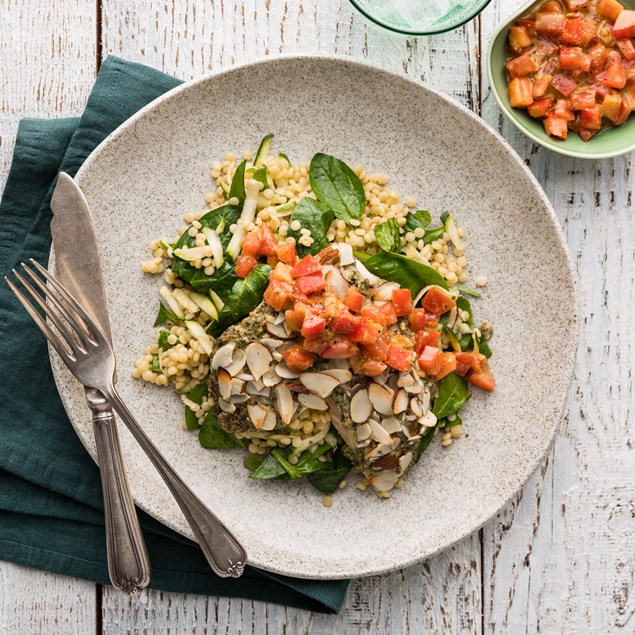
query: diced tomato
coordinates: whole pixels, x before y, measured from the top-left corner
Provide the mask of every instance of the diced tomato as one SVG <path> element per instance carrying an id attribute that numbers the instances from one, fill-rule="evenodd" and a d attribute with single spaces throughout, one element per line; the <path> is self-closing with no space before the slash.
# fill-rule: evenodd
<path id="1" fill-rule="evenodd" d="M 242 245 L 241 254 L 246 256 L 250 256 L 255 259 L 259 257 L 262 237 L 261 232 L 257 230 L 250 232 L 246 235 Z"/>
<path id="2" fill-rule="evenodd" d="M 361 364 L 356 372 L 360 373 L 367 376 L 374 377 L 381 374 L 387 367 L 385 363 L 379 360 L 373 359 L 363 359 Z"/>
<path id="3" fill-rule="evenodd" d="M 579 124 L 583 127 L 592 130 L 601 130 L 601 117 L 600 108 L 597 104 L 591 108 L 585 109 L 581 111 L 580 120 Z"/>
<path id="4" fill-rule="evenodd" d="M 370 343 L 360 344 L 360 348 L 369 356 L 380 360 L 384 362 L 387 356 L 390 343 L 390 338 L 385 334 L 379 337 L 374 343 Z"/>
<path id="5" fill-rule="evenodd" d="M 535 118 L 545 116 L 550 107 L 553 101 L 553 96 L 549 95 L 549 96 L 536 101 L 527 108 L 528 112 L 530 116 Z"/>
<path id="6" fill-rule="evenodd" d="M 508 36 L 510 48 L 518 50 L 530 46 L 532 41 L 527 29 L 522 26 L 512 26 L 509 30 Z"/>
<path id="7" fill-rule="evenodd" d="M 617 91 L 612 91 L 605 96 L 600 107 L 601 115 L 609 119 L 614 123 L 616 122 L 619 117 L 621 105 L 622 105 L 622 97 Z"/>
<path id="8" fill-rule="evenodd" d="M 538 14 L 536 21 L 536 32 L 557 37 L 563 32 L 565 21 L 565 16 L 561 14 Z"/>
<path id="9" fill-rule="evenodd" d="M 345 298 L 344 303 L 352 312 L 358 312 L 361 310 L 365 297 L 354 287 L 349 287 L 346 299 Z"/>
<path id="10" fill-rule="evenodd" d="M 313 255 L 310 254 L 306 256 L 295 265 L 291 271 L 292 277 L 297 278 L 317 273 L 321 271 L 321 265 L 319 260 Z"/>
<path id="11" fill-rule="evenodd" d="M 422 307 L 427 310 L 427 311 L 436 315 L 442 315 L 457 305 L 452 297 L 445 291 L 437 287 L 431 287 L 424 296 L 422 302 Z"/>
<path id="12" fill-rule="evenodd" d="M 574 12 L 586 6 L 589 0 L 565 0 L 567 8 L 570 12 Z"/>
<path id="13" fill-rule="evenodd" d="M 412 295 L 410 289 L 403 289 L 394 289 L 392 293 L 392 300 L 394 311 L 397 316 L 401 316 L 408 315 L 412 310 Z"/>
<path id="14" fill-rule="evenodd" d="M 559 38 L 563 42 L 567 44 L 579 45 L 585 47 L 589 44 L 592 39 L 596 36 L 597 30 L 597 24 L 590 19 L 574 17 L 575 18 L 566 18 L 564 28 Z"/>
<path id="15" fill-rule="evenodd" d="M 471 368 L 476 372 L 480 372 L 483 362 L 486 361 L 485 356 L 477 352 L 457 352 L 456 355 L 457 367 L 455 371 L 458 375 L 464 376 Z"/>
<path id="16" fill-rule="evenodd" d="M 560 69 L 573 70 L 577 70 L 585 72 L 589 71 L 591 66 L 591 59 L 589 55 L 585 54 L 580 47 L 567 47 L 563 46 L 560 48 L 559 61 Z"/>
<path id="17" fill-rule="evenodd" d="M 616 40 L 618 40 L 635 37 L 635 10 L 625 10 L 621 11 L 617 17 L 613 29 L 613 34 Z"/>
<path id="18" fill-rule="evenodd" d="M 576 118 L 570 107 L 569 101 L 565 99 L 559 99 L 556 103 L 553 113 L 554 116 L 568 121 L 572 121 Z"/>
<path id="19" fill-rule="evenodd" d="M 384 315 L 386 320 L 386 325 L 391 326 L 397 322 L 397 318 L 393 304 L 391 302 L 387 302 L 379 306 L 380 310 Z"/>
<path id="20" fill-rule="evenodd" d="M 628 39 L 626 40 L 618 40 L 617 44 L 622 54 L 626 60 L 630 60 L 635 59 L 635 46 L 632 39 Z"/>
<path id="21" fill-rule="evenodd" d="M 590 130 L 579 126 L 577 131 L 582 140 L 586 142 L 587 141 L 597 134 L 598 134 L 599 130 Z"/>
<path id="22" fill-rule="evenodd" d="M 321 292 L 325 287 L 325 279 L 321 271 L 316 273 L 308 275 L 304 275 L 296 280 L 293 288 L 294 292 L 297 292 L 307 296 L 311 294 Z"/>
<path id="23" fill-rule="evenodd" d="M 613 21 L 615 21 L 619 15 L 624 9 L 624 6 L 615 0 L 600 0 L 597 5 L 596 8 L 597 13 L 608 18 Z"/>
<path id="24" fill-rule="evenodd" d="M 386 318 L 385 314 L 381 311 L 380 307 L 374 304 L 370 304 L 363 306 L 360 312 L 361 316 L 366 317 L 383 327 L 387 326 Z"/>
<path id="25" fill-rule="evenodd" d="M 343 310 L 331 325 L 331 328 L 337 333 L 345 335 L 351 334 L 359 324 L 360 320 L 359 316 L 352 315 L 348 310 Z"/>
<path id="26" fill-rule="evenodd" d="M 534 32 L 535 32 L 535 22 L 537 21 L 530 19 L 519 19 L 517 22 L 518 25 L 524 27 L 530 34 Z"/>
<path id="27" fill-rule="evenodd" d="M 264 300 L 269 306 L 278 311 L 283 310 L 289 301 L 292 290 L 291 285 L 277 280 L 272 280 L 265 291 L 264 296 Z"/>
<path id="28" fill-rule="evenodd" d="M 632 110 L 635 109 L 635 80 L 622 90 L 621 89 L 620 94 L 625 105 Z"/>
<path id="29" fill-rule="evenodd" d="M 425 330 L 415 332 L 414 345 L 415 354 L 420 355 L 426 346 L 438 346 L 441 335 L 441 331 Z"/>
<path id="30" fill-rule="evenodd" d="M 351 333 L 349 337 L 352 342 L 372 344 L 377 341 L 383 330 L 381 326 L 367 318 L 363 317 L 359 317 L 359 322 Z"/>
<path id="31" fill-rule="evenodd" d="M 527 54 L 524 54 L 511 60 L 505 64 L 509 73 L 512 78 L 523 77 L 537 70 L 534 60 Z"/>
<path id="32" fill-rule="evenodd" d="M 532 98 L 536 99 L 544 95 L 552 81 L 553 78 L 552 75 L 547 74 L 542 76 L 534 82 L 532 89 Z"/>
<path id="33" fill-rule="evenodd" d="M 278 262 L 270 275 L 270 279 L 274 280 L 278 280 L 289 284 L 293 284 L 293 279 L 290 274 L 291 267 L 283 262 Z"/>
<path id="34" fill-rule="evenodd" d="M 627 79 L 626 72 L 620 60 L 617 60 L 610 62 L 601 83 L 608 87 L 620 89 L 624 87 L 626 84 Z"/>
<path id="35" fill-rule="evenodd" d="M 455 354 L 451 352 L 442 353 L 440 367 L 439 371 L 435 375 L 435 380 L 439 381 L 457 368 L 457 363 Z"/>
<path id="36" fill-rule="evenodd" d="M 423 350 L 418 359 L 419 367 L 426 373 L 434 376 L 439 372 L 441 365 L 442 354 L 439 348 L 435 346 L 426 346 Z"/>
<path id="37" fill-rule="evenodd" d="M 620 125 L 624 123 L 628 118 L 632 111 L 632 109 L 627 106 L 623 100 L 620 110 L 617 121 L 616 120 L 615 125 Z"/>
<path id="38" fill-rule="evenodd" d="M 591 59 L 591 70 L 594 74 L 599 72 L 603 70 L 606 66 L 608 59 L 608 52 L 606 48 L 603 44 L 597 44 L 587 51 Z"/>
<path id="39" fill-rule="evenodd" d="M 479 372 L 472 370 L 468 373 L 466 378 L 468 382 L 479 387 L 489 391 L 493 391 L 495 387 L 495 383 L 494 378 L 488 365 L 487 361 L 483 361 L 481 369 Z"/>
<path id="40" fill-rule="evenodd" d="M 305 338 L 310 339 L 314 339 L 320 336 L 324 331 L 326 327 L 326 320 L 322 317 L 308 314 L 303 323 L 301 329 L 301 335 Z"/>
<path id="41" fill-rule="evenodd" d="M 422 308 L 416 308 L 412 310 L 409 316 L 409 321 L 411 326 L 413 330 L 418 331 L 423 331 L 427 325 L 426 310 Z"/>
<path id="42" fill-rule="evenodd" d="M 577 87 L 576 82 L 572 78 L 567 75 L 563 74 L 558 74 L 554 76 L 552 82 L 552 86 L 559 92 L 565 96 L 569 96 Z"/>
<path id="43" fill-rule="evenodd" d="M 635 83 L 635 59 L 624 61 L 623 65 L 625 69 L 627 76 L 627 81 Z"/>
<path id="44" fill-rule="evenodd" d="M 303 343 L 303 348 L 308 351 L 316 354 L 321 355 L 330 343 L 331 338 L 326 336 L 326 332 L 325 335 L 317 337 L 313 339 L 305 339 Z"/>
<path id="45" fill-rule="evenodd" d="M 263 223 L 260 228 L 261 236 L 261 243 L 259 253 L 263 256 L 272 256 L 276 255 L 277 240 L 269 226 L 265 223 Z"/>
<path id="46" fill-rule="evenodd" d="M 567 120 L 553 116 L 547 116 L 544 120 L 544 127 L 547 134 L 553 136 L 564 139 L 566 139 L 568 132 Z"/>
<path id="47" fill-rule="evenodd" d="M 510 101 L 510 106 L 516 108 L 523 108 L 528 106 L 533 103 L 532 88 L 532 81 L 526 77 L 516 77 L 510 81 L 507 88 Z"/>
<path id="48" fill-rule="evenodd" d="M 391 367 L 404 372 L 409 371 L 415 358 L 414 352 L 400 346 L 394 344 L 389 346 L 385 362 Z"/>
<path id="49" fill-rule="evenodd" d="M 302 372 L 313 366 L 315 359 L 315 354 L 305 350 L 301 344 L 293 344 L 282 353 L 286 364 L 293 372 Z"/>
<path id="50" fill-rule="evenodd" d="M 358 347 L 348 339 L 342 338 L 338 338 L 329 343 L 325 349 L 321 354 L 322 357 L 326 359 L 345 359 L 354 357 L 358 351 Z"/>
<path id="51" fill-rule="evenodd" d="M 571 109 L 576 110 L 582 110 L 586 108 L 591 108 L 596 105 L 596 96 L 597 92 L 595 88 L 591 87 L 579 88 L 572 93 L 569 100 Z"/>
<path id="52" fill-rule="evenodd" d="M 294 332 L 299 332 L 302 326 L 302 322 L 297 320 L 295 312 L 293 309 L 286 309 L 285 312 L 285 322 L 287 327 L 289 331 Z"/>
<path id="53" fill-rule="evenodd" d="M 290 241 L 282 244 L 277 245 L 276 250 L 276 254 L 279 260 L 286 264 L 294 267 L 297 261 L 296 249 L 296 245 L 295 241 Z"/>
<path id="54" fill-rule="evenodd" d="M 242 278 L 246 278 L 248 274 L 252 271 L 257 264 L 257 259 L 250 255 L 244 255 L 242 254 L 238 256 L 235 267 L 236 276 Z"/>

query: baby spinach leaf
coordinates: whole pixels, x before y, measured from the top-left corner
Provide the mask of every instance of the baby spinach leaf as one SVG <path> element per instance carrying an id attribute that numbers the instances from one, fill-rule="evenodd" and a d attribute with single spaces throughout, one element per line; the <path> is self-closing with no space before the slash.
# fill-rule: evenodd
<path id="1" fill-rule="evenodd" d="M 374 231 L 375 238 L 378 245 L 384 252 L 399 252 L 401 248 L 401 243 L 399 231 L 399 226 L 393 217 L 385 222 L 375 226 Z"/>
<path id="2" fill-rule="evenodd" d="M 432 411 L 438 419 L 444 418 L 451 414 L 457 413 L 463 406 L 469 397 L 469 393 L 466 380 L 462 377 L 453 372 L 442 379 L 438 384 L 438 393 L 433 405 Z"/>
<path id="3" fill-rule="evenodd" d="M 466 323 L 472 328 L 474 328 L 473 313 L 471 306 L 468 300 L 462 296 L 456 299 L 457 306 L 460 310 L 468 312 L 470 316 Z M 463 334 L 459 341 L 460 346 L 462 351 L 470 351 L 474 350 L 474 336 L 471 332 L 466 334 Z M 489 359 L 492 354 L 492 352 L 487 342 L 477 337 L 476 339 L 479 352 Z"/>
<path id="4" fill-rule="evenodd" d="M 337 158 L 319 152 L 312 158 L 309 171 L 310 184 L 318 199 L 332 209 L 336 217 L 349 223 L 351 219 L 360 220 L 364 212 L 366 201 L 365 190 L 360 180 L 350 167 Z"/>
<path id="5" fill-rule="evenodd" d="M 426 230 L 425 234 L 423 238 L 424 244 L 429 244 L 441 238 L 445 232 L 445 228 L 443 225 L 437 228 L 429 230 Z"/>
<path id="6" fill-rule="evenodd" d="M 310 483 L 320 492 L 326 494 L 332 494 L 338 489 L 340 484 L 351 470 L 352 464 L 348 458 L 338 449 L 334 454 L 331 462 L 326 463 L 324 468 L 307 476 Z"/>
<path id="7" fill-rule="evenodd" d="M 436 427 L 429 427 L 422 436 L 417 449 L 414 460 L 416 462 L 418 461 L 423 453 L 427 448 L 435 434 L 436 430 Z"/>
<path id="8" fill-rule="evenodd" d="M 208 395 L 208 385 L 204 383 L 197 385 L 188 392 L 186 396 L 191 401 L 199 405 L 201 404 Z M 185 422 L 187 430 L 199 429 L 198 419 L 189 406 L 185 405 Z"/>
<path id="9" fill-rule="evenodd" d="M 199 432 L 199 442 L 202 447 L 210 449 L 222 449 L 243 448 L 245 443 L 220 427 L 213 412 L 209 412 L 206 416 Z"/>
<path id="10" fill-rule="evenodd" d="M 299 256 L 303 257 L 309 254 L 316 254 L 329 245 L 326 235 L 329 228 L 334 218 L 334 212 L 322 203 L 309 197 L 304 197 L 299 201 L 292 214 L 290 220 L 290 224 L 297 220 L 301 224 L 301 228 L 309 230 L 314 241 L 310 247 L 303 246 L 298 241 L 301 235 L 300 231 L 289 230 L 288 235 L 296 239 L 296 250 Z"/>
<path id="11" fill-rule="evenodd" d="M 462 423 L 462 418 L 457 414 L 455 414 L 455 419 L 451 421 L 448 419 L 444 419 L 445 423 L 444 427 L 448 428 L 463 424 Z"/>
<path id="12" fill-rule="evenodd" d="M 363 262 L 364 266 L 372 273 L 385 280 L 398 283 L 403 288 L 409 289 L 414 297 L 424 287 L 434 284 L 446 289 L 448 288 L 446 281 L 436 270 L 427 265 L 410 259 L 400 254 L 383 252 L 372 256 Z"/>
<path id="13" fill-rule="evenodd" d="M 155 373 L 161 373 L 162 371 L 159 359 L 159 355 L 157 353 L 153 354 L 152 353 L 152 358 L 150 366 L 150 370 Z"/>
<path id="14" fill-rule="evenodd" d="M 235 197 L 239 200 L 240 204 L 244 203 L 246 195 L 245 188 L 245 176 L 246 160 L 243 160 L 238 166 L 233 176 L 228 197 L 230 199 Z"/>
<path id="15" fill-rule="evenodd" d="M 171 334 L 165 330 L 161 330 L 159 334 L 158 341 L 158 345 L 160 349 L 164 351 L 168 350 L 174 346 L 168 342 L 168 338 Z"/>
<path id="16" fill-rule="evenodd" d="M 406 217 L 406 222 L 404 225 L 404 232 L 414 232 L 417 228 L 425 229 L 430 223 L 432 219 L 431 214 L 427 211 L 423 210 L 419 210 L 415 212 L 409 212 Z"/>
<path id="17" fill-rule="evenodd" d="M 211 324 L 207 332 L 216 338 L 229 326 L 236 323 L 248 314 L 262 302 L 264 292 L 268 284 L 271 267 L 265 264 L 258 264 L 245 279 L 238 279 L 234 284 L 219 315 L 217 322 Z"/>
<path id="18" fill-rule="evenodd" d="M 480 354 L 481 353 L 488 359 L 492 356 L 492 352 L 491 349 L 486 341 L 480 341 L 480 339 L 478 344 L 479 350 Z"/>
<path id="19" fill-rule="evenodd" d="M 175 323 L 179 321 L 177 317 L 162 303 L 160 301 L 160 307 L 156 318 L 153 326 L 155 327 L 169 321 Z"/>
<path id="20" fill-rule="evenodd" d="M 268 453 L 264 458 L 260 464 L 256 468 L 251 471 L 250 478 L 263 480 L 266 479 L 275 479 L 287 475 L 284 467 L 272 453 Z M 249 468 L 246 458 L 244 465 Z"/>

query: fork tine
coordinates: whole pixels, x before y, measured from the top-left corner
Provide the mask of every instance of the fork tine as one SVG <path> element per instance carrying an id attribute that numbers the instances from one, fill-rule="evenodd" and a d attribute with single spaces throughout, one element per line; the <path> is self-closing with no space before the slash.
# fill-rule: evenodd
<path id="1" fill-rule="evenodd" d="M 60 356 L 65 361 L 74 361 L 74 359 L 68 352 L 61 343 L 58 337 L 28 300 L 14 284 L 14 283 L 5 276 L 4 279 L 12 291 L 31 317 Z"/>
<path id="2" fill-rule="evenodd" d="M 64 304 L 51 288 L 46 285 L 25 263 L 20 263 L 25 271 L 45 296 L 64 318 L 73 332 L 72 334 L 61 322 L 56 314 L 52 312 L 46 303 L 41 303 L 39 296 L 21 276 L 14 270 L 15 275 L 19 278 L 23 285 L 29 289 L 36 300 L 56 326 L 63 334 L 70 344 L 75 343 L 74 349 L 79 348 L 86 352 L 91 343 L 87 327 L 78 320 L 76 316 L 71 313 L 66 304 Z M 74 339 L 71 335 L 75 335 Z"/>
<path id="3" fill-rule="evenodd" d="M 82 348 L 67 327 L 60 318 L 40 296 L 30 283 L 17 271 L 13 268 L 12 272 L 21 283 L 38 305 L 45 313 L 58 330 L 75 356 Z M 40 281 L 36 280 L 41 283 L 37 286 L 45 286 Z"/>
<path id="4" fill-rule="evenodd" d="M 69 304 L 72 309 L 81 319 L 85 324 L 88 329 L 98 341 L 105 339 L 100 329 L 92 318 L 75 298 L 60 284 L 58 280 L 54 277 L 37 261 L 32 258 L 29 260 L 42 275 L 59 293 L 65 301 Z M 90 340 L 88 342 L 93 345 L 96 343 Z"/>

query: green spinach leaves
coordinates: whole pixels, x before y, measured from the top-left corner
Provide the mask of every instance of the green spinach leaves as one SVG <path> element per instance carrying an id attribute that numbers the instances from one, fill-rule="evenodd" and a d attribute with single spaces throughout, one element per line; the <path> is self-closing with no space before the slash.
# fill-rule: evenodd
<path id="1" fill-rule="evenodd" d="M 288 235 L 296 239 L 296 249 L 298 254 L 301 258 L 309 254 L 316 254 L 323 249 L 329 246 L 329 242 L 327 238 L 327 232 L 334 218 L 334 214 L 332 210 L 324 204 L 310 197 L 304 197 L 299 201 L 292 214 L 290 220 L 290 224 L 296 221 L 300 222 L 301 228 L 309 230 L 314 241 L 310 247 L 303 246 L 299 241 L 301 234 L 300 230 L 289 230 Z"/>
<path id="2" fill-rule="evenodd" d="M 414 298 L 420 290 L 429 285 L 437 285 L 445 289 L 448 288 L 446 281 L 434 268 L 396 253 L 388 253 L 384 252 L 372 256 L 364 261 L 364 266 L 373 274 L 385 280 L 398 283 L 402 287 L 410 290 Z"/>
<path id="3" fill-rule="evenodd" d="M 374 229 L 374 233 L 377 244 L 384 252 L 399 252 L 401 248 L 401 242 L 399 230 L 399 226 L 395 219 L 391 218 L 383 223 L 376 225 Z"/>

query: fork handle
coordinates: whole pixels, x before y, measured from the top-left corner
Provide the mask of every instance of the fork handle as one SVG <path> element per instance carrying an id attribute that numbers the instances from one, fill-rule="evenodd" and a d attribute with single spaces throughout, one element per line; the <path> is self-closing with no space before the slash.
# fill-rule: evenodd
<path id="1" fill-rule="evenodd" d="M 242 575 L 246 562 L 246 552 L 237 540 L 225 526 L 204 504 L 184 482 L 167 462 L 139 425 L 122 400 L 115 387 L 111 385 L 107 389 L 101 388 L 115 410 L 147 455 L 167 485 L 187 520 L 208 562 L 215 573 L 221 577 L 229 577 L 236 578 Z"/>
<path id="2" fill-rule="evenodd" d="M 113 413 L 109 405 L 93 407 L 93 425 L 103 490 L 108 569 L 111 582 L 114 587 L 131 595 L 136 595 L 149 584 L 151 572 L 150 561 L 132 497 L 128 485 L 122 459 L 120 445 Z"/>

